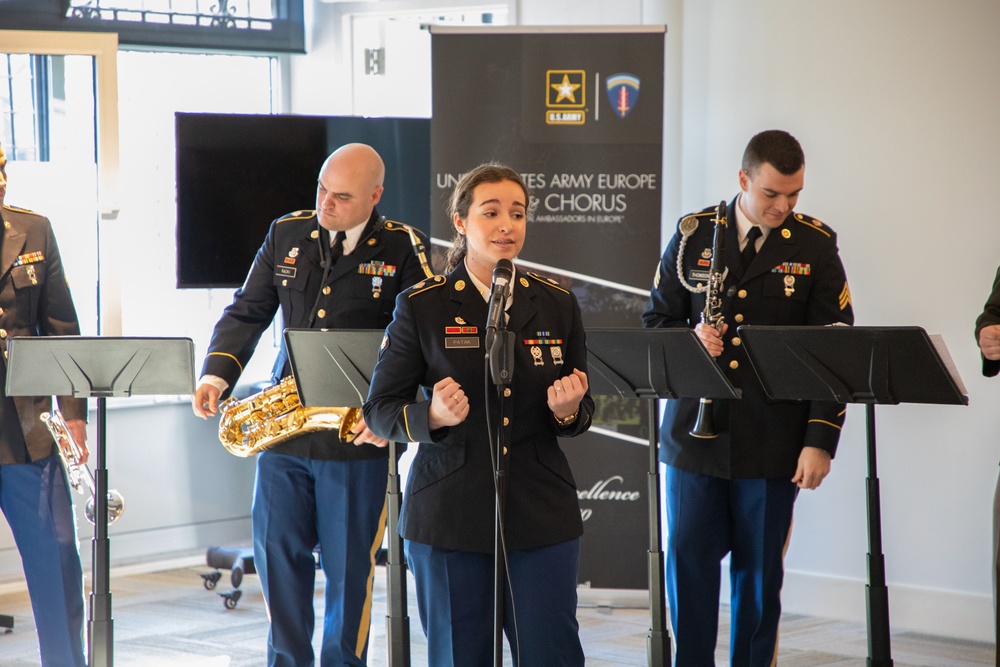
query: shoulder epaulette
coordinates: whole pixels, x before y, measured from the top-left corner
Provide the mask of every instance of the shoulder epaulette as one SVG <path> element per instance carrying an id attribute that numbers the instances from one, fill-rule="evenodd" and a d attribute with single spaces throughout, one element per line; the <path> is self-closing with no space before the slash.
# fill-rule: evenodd
<path id="1" fill-rule="evenodd" d="M 447 277 L 440 275 L 436 275 L 419 282 L 412 286 L 411 291 L 408 296 L 409 299 L 419 294 L 438 287 L 444 286 L 447 282 Z"/>
<path id="2" fill-rule="evenodd" d="M 32 215 L 40 217 L 45 217 L 41 214 L 31 210 L 4 204 L 3 208 L 16 212 L 26 214 Z"/>
<path id="3" fill-rule="evenodd" d="M 810 216 L 796 212 L 792 215 L 796 221 L 824 234 L 829 237 L 831 237 L 831 230 L 820 221 Z"/>
<path id="4" fill-rule="evenodd" d="M 548 286 L 568 294 L 569 292 L 553 280 L 552 279 L 533 272 L 527 272 L 527 275 L 537 281 Z"/>
<path id="5" fill-rule="evenodd" d="M 389 231 L 399 231 L 408 233 L 411 231 L 419 233 L 419 230 L 412 226 L 402 222 L 385 219 L 384 228 Z"/>
<path id="6" fill-rule="evenodd" d="M 700 211 L 686 215 L 679 221 L 679 228 L 685 236 L 692 234 L 697 228 L 701 218 L 710 216 L 714 219 L 717 211 L 717 207 L 709 207 Z"/>
<path id="7" fill-rule="evenodd" d="M 315 210 L 300 210 L 285 215 L 276 220 L 277 223 L 300 219 L 306 219 L 315 216 Z"/>

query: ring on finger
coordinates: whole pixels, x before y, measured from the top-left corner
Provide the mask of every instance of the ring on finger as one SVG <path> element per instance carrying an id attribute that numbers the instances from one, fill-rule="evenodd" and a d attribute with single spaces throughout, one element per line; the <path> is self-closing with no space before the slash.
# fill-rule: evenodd
<path id="1" fill-rule="evenodd" d="M 555 389 L 556 392 L 560 392 L 563 390 L 561 386 L 556 386 Z"/>
<path id="2" fill-rule="evenodd" d="M 452 398 L 454 399 L 456 403 L 460 402 L 460 398 L 456 395 L 458 394 L 453 394 Z"/>

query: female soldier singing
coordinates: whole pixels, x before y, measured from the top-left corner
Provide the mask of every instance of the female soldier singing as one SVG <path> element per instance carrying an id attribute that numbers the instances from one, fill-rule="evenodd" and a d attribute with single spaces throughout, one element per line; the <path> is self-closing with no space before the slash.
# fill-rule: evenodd
<path id="1" fill-rule="evenodd" d="M 574 479 L 556 436 L 576 436 L 588 429 L 595 405 L 588 389 L 584 328 L 575 296 L 544 277 L 514 270 L 507 307 L 507 330 L 515 334 L 512 384 L 495 388 L 485 369 L 483 339 L 492 274 L 499 259 L 515 260 L 524 244 L 529 194 L 519 174 L 502 165 L 484 164 L 467 173 L 456 186 L 449 206 L 457 236 L 448 257 L 448 275 L 425 280 L 397 297 L 393 321 L 387 329 L 364 408 L 365 420 L 375 434 L 395 441 L 421 443 L 409 473 L 399 526 L 408 563 L 416 581 L 419 613 L 428 644 L 429 665 L 471 667 L 493 665 L 494 555 L 496 494 L 488 423 L 502 431 L 505 478 L 504 528 L 507 566 L 503 626 L 516 666 L 583 666 L 584 660 L 575 613 L 581 521 Z M 419 386 L 423 398 L 414 401 Z"/>

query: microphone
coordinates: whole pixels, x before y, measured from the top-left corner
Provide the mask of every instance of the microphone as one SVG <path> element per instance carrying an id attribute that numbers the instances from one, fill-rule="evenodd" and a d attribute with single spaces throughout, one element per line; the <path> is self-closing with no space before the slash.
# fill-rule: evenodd
<path id="1" fill-rule="evenodd" d="M 513 265 L 511 261 L 504 258 L 497 262 L 493 272 L 493 279 L 490 293 L 485 345 L 487 350 L 491 348 L 503 315 L 510 289 L 510 284 L 513 274 Z"/>

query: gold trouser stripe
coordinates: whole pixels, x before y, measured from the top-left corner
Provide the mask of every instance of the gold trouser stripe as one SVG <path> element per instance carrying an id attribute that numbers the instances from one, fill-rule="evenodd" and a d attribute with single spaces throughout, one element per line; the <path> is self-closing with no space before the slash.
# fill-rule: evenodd
<path id="1" fill-rule="evenodd" d="M 794 521 L 794 514 L 789 525 L 789 527 L 782 553 L 782 560 L 784 561 L 790 543 L 792 528 Z M 780 636 L 780 623 L 779 626 L 779 630 L 776 632 L 774 652 L 771 663 L 771 667 L 775 667 L 777 663 L 778 647 Z M 784 562 L 783 563 L 783 569 L 784 567 Z"/>
<path id="2" fill-rule="evenodd" d="M 373 600 L 373 584 L 375 568 L 375 555 L 382 544 L 387 520 L 388 484 L 387 480 L 386 494 L 379 520 L 378 528 L 370 550 L 370 567 L 366 585 L 367 594 L 357 634 L 357 640 L 355 655 L 360 658 L 365 645 L 369 637 L 371 618 L 371 612 Z"/>

